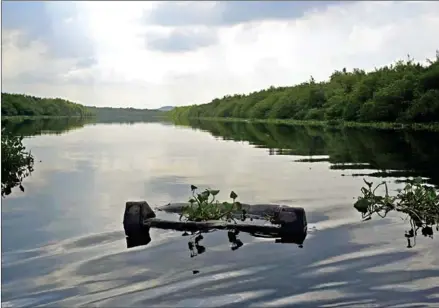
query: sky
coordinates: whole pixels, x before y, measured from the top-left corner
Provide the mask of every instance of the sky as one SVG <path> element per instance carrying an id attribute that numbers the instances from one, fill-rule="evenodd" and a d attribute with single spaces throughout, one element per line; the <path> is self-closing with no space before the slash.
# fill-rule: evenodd
<path id="1" fill-rule="evenodd" d="M 60 97 L 90 106 L 156 108 L 167 105 L 176 106 L 207 103 L 215 98 L 230 94 L 248 93 L 272 86 L 289 86 L 309 80 L 311 75 L 318 81 L 327 79 L 334 70 L 359 68 L 369 70 L 407 58 L 407 54 L 421 62 L 434 57 L 439 45 L 439 1 L 399 1 L 389 2 L 341 1 L 256 1 L 188 2 L 118 1 L 68 2 L 62 1 L 40 2 L 2 2 L 2 92 L 24 93 L 44 97 Z"/>

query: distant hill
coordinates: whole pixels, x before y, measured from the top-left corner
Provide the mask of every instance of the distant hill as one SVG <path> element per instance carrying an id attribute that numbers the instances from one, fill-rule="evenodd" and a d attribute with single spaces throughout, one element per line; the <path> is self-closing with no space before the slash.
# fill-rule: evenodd
<path id="1" fill-rule="evenodd" d="M 163 117 L 163 113 L 159 110 L 147 109 L 125 108 L 103 107 L 88 107 L 96 116 L 99 121 L 104 121 L 121 120 L 125 119 L 130 120 L 147 120 L 153 118 L 159 117 Z"/>
<path id="2" fill-rule="evenodd" d="M 161 107 L 155 110 L 164 111 L 169 111 L 174 109 L 176 107 L 172 106 L 165 106 Z"/>

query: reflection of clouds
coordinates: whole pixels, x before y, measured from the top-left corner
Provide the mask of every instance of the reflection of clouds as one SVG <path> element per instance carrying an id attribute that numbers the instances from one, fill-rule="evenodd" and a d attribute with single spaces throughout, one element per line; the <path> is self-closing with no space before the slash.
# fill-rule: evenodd
<path id="1" fill-rule="evenodd" d="M 170 178 L 187 179 L 186 184 L 210 185 L 227 191 L 234 188 L 242 198 L 260 202 L 269 200 L 320 199 L 320 195 L 314 195 L 317 190 L 326 199 L 339 199 L 339 189 L 350 190 L 349 195 L 356 196 L 359 186 L 351 179 L 339 179 L 334 183 L 333 179 L 339 176 L 336 172 L 328 172 L 325 165 L 314 165 L 311 171 L 308 164 L 292 164 L 289 156 L 277 156 L 267 157 L 265 149 L 256 149 L 246 144 L 222 141 L 218 141 L 207 134 L 188 130 L 177 130 L 157 124 L 133 125 L 128 128 L 102 125 L 90 127 L 75 136 L 82 147 L 80 151 L 71 151 L 67 154 L 77 159 L 86 159 L 108 179 L 117 177 L 131 183 L 133 178 L 153 183 L 154 178 Z M 272 185 L 274 178 L 277 185 Z M 338 184 L 333 186 L 327 183 Z"/>
<path id="2" fill-rule="evenodd" d="M 23 143 L 29 151 L 30 150 L 34 158 L 34 171 L 29 178 L 25 179 L 24 183 L 30 185 L 34 191 L 42 189 L 47 185 L 51 185 L 47 181 L 47 176 L 53 172 L 72 172 L 77 170 L 76 161 L 69 158 L 69 154 L 68 143 L 61 139 L 62 137 L 55 135 L 40 135 L 40 136 L 29 138 L 25 138 Z M 14 194 L 19 196 L 21 194 Z"/>
<path id="3" fill-rule="evenodd" d="M 205 236 L 207 251 L 203 256 L 192 259 L 188 256 L 186 238 L 182 238 L 178 233 L 160 239 L 160 232 L 154 235 L 150 246 L 129 250 L 125 249 L 123 240 L 117 232 L 99 234 L 63 242 L 43 251 L 46 255 L 39 258 L 31 255 L 27 262 L 3 264 L 6 275 L 14 271 L 19 278 L 22 272 L 20 289 L 18 282 L 2 286 L 8 304 L 23 305 L 78 306 L 76 305 L 119 307 L 137 306 L 160 307 L 198 306 L 202 307 L 232 304 L 243 306 L 266 306 L 297 305 L 301 307 L 325 307 L 375 305 L 386 307 L 417 303 L 426 306 L 433 304 L 438 293 L 434 283 L 439 277 L 439 273 L 431 258 L 436 248 L 422 241 L 416 250 L 408 250 L 389 241 L 376 244 L 373 237 L 369 237 L 369 243 L 360 245 L 350 238 L 351 231 L 367 233 L 369 227 L 364 224 L 352 227 L 344 225 L 319 234 L 306 242 L 304 249 L 289 245 L 279 245 L 256 240 L 247 245 L 250 236 L 242 236 L 246 246 L 233 253 L 225 244 L 225 232 L 215 232 Z M 412 268 L 414 263 L 423 263 L 426 269 Z M 20 295 L 13 298 L 14 288 L 20 290 Z M 200 274 L 192 275 L 194 269 L 200 270 Z"/>

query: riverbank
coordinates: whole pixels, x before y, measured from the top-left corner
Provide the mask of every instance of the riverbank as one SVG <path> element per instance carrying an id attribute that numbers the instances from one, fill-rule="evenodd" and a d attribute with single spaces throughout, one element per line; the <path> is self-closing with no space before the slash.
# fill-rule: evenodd
<path id="1" fill-rule="evenodd" d="M 211 117 L 199 117 L 197 118 L 191 117 L 191 119 L 196 119 L 208 121 L 238 122 L 255 123 L 282 124 L 296 126 L 307 126 L 330 127 L 340 128 L 347 127 L 355 127 L 390 130 L 405 130 L 430 131 L 439 132 L 439 123 L 430 123 L 426 124 L 420 123 L 396 123 L 382 122 L 370 123 L 358 122 L 342 121 L 332 120 L 328 121 L 306 120 L 278 119 L 257 119 L 235 118 Z"/>

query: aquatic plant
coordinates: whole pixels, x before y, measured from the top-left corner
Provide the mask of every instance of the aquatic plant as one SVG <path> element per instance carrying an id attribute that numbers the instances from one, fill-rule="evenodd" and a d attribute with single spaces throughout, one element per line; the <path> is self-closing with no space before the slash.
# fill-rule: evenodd
<path id="1" fill-rule="evenodd" d="M 33 170 L 34 159 L 30 151 L 28 152 L 22 143 L 23 137 L 19 136 L 15 136 L 2 129 L 1 142 L 1 193 L 2 197 L 11 194 L 13 188 L 17 186 L 24 192 L 24 187 L 21 185 L 24 178 L 30 175 Z"/>
<path id="2" fill-rule="evenodd" d="M 412 248 L 411 239 L 413 239 L 416 245 L 416 236 L 419 229 L 424 236 L 433 238 L 433 227 L 435 226 L 436 231 L 439 231 L 439 194 L 434 187 L 423 184 L 421 178 L 417 178 L 408 182 L 403 189 L 398 190 L 398 193 L 394 196 L 389 195 L 389 190 L 386 182 L 382 182 L 373 188 L 373 183 L 365 181 L 366 187 L 361 188 L 362 194 L 355 203 L 354 207 L 361 213 L 364 220 L 370 220 L 374 214 L 384 218 L 389 212 L 394 211 L 400 212 L 406 214 L 410 222 L 411 229 L 406 231 L 405 236 L 408 242 L 408 248 Z M 385 193 L 384 196 L 376 194 L 377 189 L 383 185 Z"/>
<path id="3" fill-rule="evenodd" d="M 192 197 L 188 200 L 189 204 L 183 207 L 180 219 L 184 218 L 188 221 L 199 221 L 218 220 L 235 221 L 233 215 L 235 213 L 242 210 L 241 203 L 236 201 L 238 195 L 233 191 L 231 191 L 230 196 L 233 202 L 219 202 L 216 197 L 220 191 L 218 190 L 207 189 L 200 193 L 196 193 L 197 187 L 191 184 Z"/>

